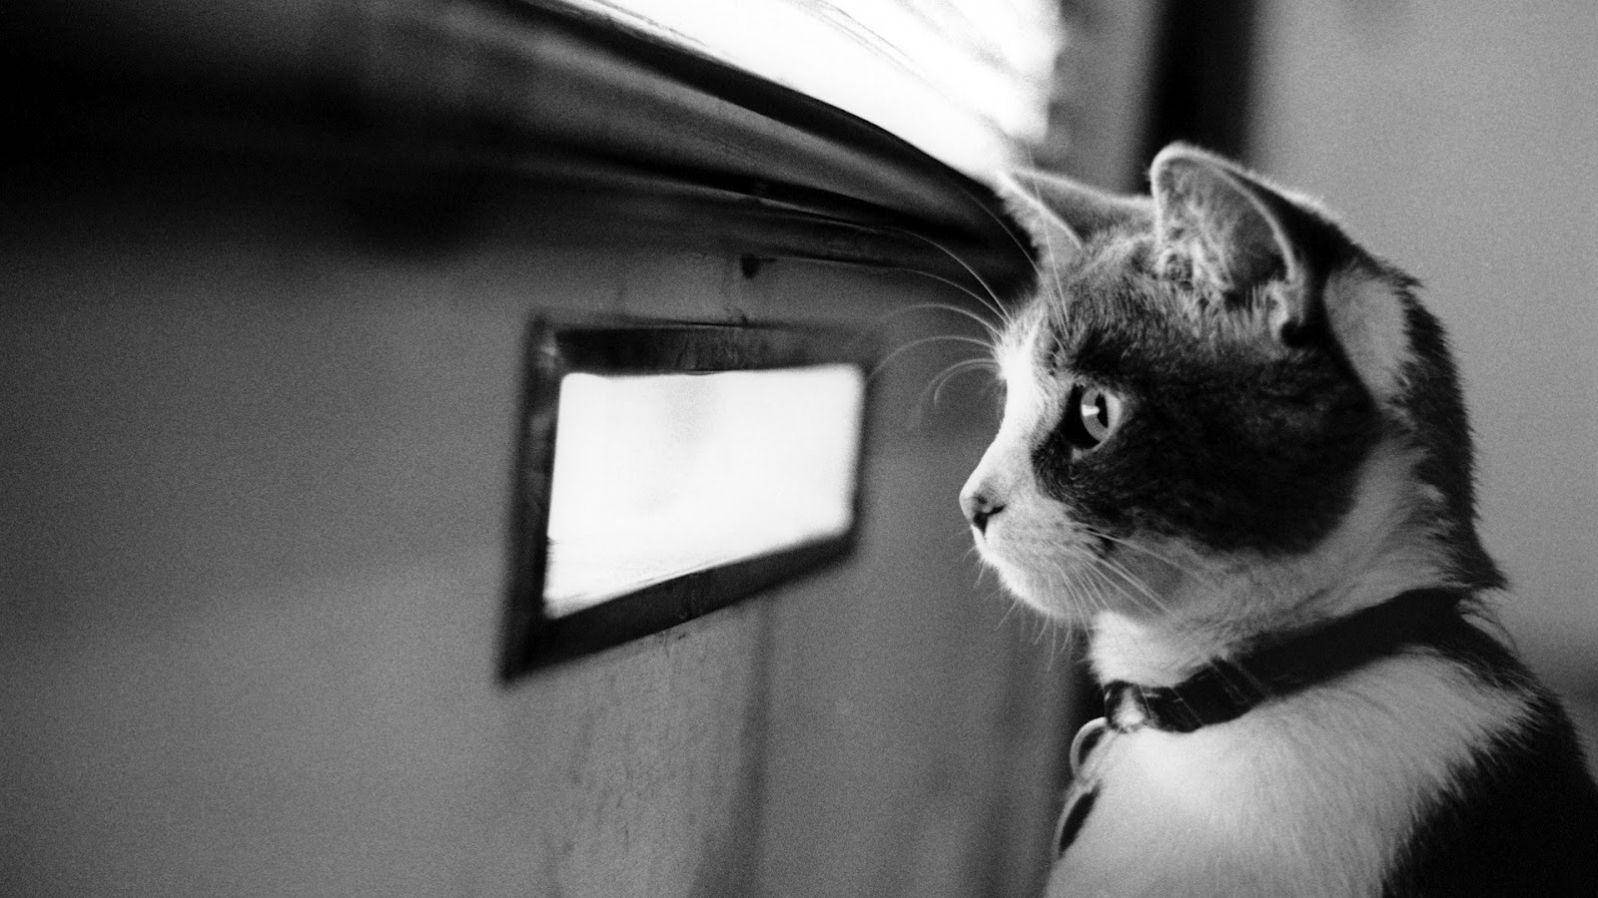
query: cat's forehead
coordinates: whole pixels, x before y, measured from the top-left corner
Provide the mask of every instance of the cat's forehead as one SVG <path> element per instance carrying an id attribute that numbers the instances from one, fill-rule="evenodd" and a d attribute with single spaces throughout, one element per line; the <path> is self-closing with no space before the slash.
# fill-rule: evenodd
<path id="1" fill-rule="evenodd" d="M 1183 308 L 1176 291 L 1153 272 L 1151 241 L 1132 237 L 1093 242 L 1065 263 L 1041 273 L 1038 292 L 1023 312 L 1015 317 L 1007 339 L 1012 355 L 1027 354 L 1036 370 L 1075 367 L 1090 360 L 1077 358 L 1085 348 L 1114 349 L 1117 354 L 1134 355 L 1147 344 L 1170 344 L 1181 339 Z"/>

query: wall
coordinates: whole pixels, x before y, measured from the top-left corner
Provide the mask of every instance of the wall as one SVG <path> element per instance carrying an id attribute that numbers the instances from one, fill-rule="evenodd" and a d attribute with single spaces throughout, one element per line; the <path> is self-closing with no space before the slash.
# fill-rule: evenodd
<path id="1" fill-rule="evenodd" d="M 1450 4 L 1293 2 L 1264 4 L 1253 160 L 1265 172 L 1326 199 L 1360 240 L 1425 281 L 1425 300 L 1443 318 L 1453 338 L 1477 435 L 1484 539 L 1511 578 L 1512 591 L 1502 602 L 1503 620 L 1529 658 L 1574 704 L 1593 745 L 1598 734 L 1598 506 L 1598 304 L 1598 74 L 1598 8 L 1581 0 L 1535 4 L 1504 4 L 1470 0 Z"/>
<path id="2" fill-rule="evenodd" d="M 723 320 L 743 315 L 881 325 L 887 346 L 927 333 L 972 333 L 931 312 L 883 316 L 914 301 L 964 299 L 921 277 L 779 260 L 746 279 L 734 255 L 565 247 L 528 236 L 537 196 L 478 209 L 442 234 L 391 232 L 352 213 L 337 172 L 176 160 L 159 174 L 71 163 L 6 169 L 0 227 L 9 286 L 1 338 L 0 711 L 6 774 L 0 786 L 0 892 L 40 895 L 347 895 L 1024 894 L 1040 881 L 1057 790 L 1067 667 L 1054 641 L 977 576 L 954 495 L 994 421 L 978 377 L 958 384 L 929 412 L 923 387 L 955 354 L 936 344 L 908 353 L 878 376 L 861 549 L 849 562 L 653 637 L 506 685 L 496 679 L 523 326 L 535 311 L 586 310 Z"/>

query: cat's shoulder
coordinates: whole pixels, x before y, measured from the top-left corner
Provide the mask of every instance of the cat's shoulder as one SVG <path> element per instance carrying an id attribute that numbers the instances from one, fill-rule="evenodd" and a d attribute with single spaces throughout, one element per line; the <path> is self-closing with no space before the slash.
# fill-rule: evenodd
<path id="1" fill-rule="evenodd" d="M 1468 764 L 1458 771 L 1449 788 L 1433 796 L 1388 875 L 1384 894 L 1395 896 L 1444 895 L 1500 895 L 1587 896 L 1598 892 L 1598 789 L 1587 767 L 1576 732 L 1561 706 L 1539 688 L 1531 695 L 1515 726 L 1477 745 Z"/>

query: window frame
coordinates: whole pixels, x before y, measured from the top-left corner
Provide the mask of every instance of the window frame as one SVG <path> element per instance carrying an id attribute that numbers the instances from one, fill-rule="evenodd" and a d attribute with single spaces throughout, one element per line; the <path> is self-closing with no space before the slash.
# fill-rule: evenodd
<path id="1" fill-rule="evenodd" d="M 768 370 L 834 363 L 851 365 L 868 375 L 879 354 L 870 335 L 844 328 L 774 323 L 723 324 L 698 322 L 585 319 L 563 320 L 541 316 L 533 320 L 527 335 L 519 447 L 516 453 L 509 554 L 511 569 L 501 675 L 506 679 L 641 638 L 727 606 L 767 588 L 845 558 L 854 548 L 862 525 L 866 485 L 864 462 L 871 417 L 873 386 L 866 376 L 858 441 L 851 525 L 843 533 L 678 576 L 564 615 L 549 614 L 544 598 L 548 519 L 562 377 L 575 372 L 618 375 Z"/>

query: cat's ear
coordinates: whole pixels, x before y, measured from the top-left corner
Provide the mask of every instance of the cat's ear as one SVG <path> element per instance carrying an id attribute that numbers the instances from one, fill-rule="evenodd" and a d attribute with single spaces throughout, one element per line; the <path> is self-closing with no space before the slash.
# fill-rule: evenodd
<path id="1" fill-rule="evenodd" d="M 1085 243 L 1101 232 L 1112 228 L 1150 221 L 1151 213 L 1146 199 L 1109 194 L 1057 174 L 1025 169 L 1008 172 L 1000 181 L 1000 191 L 1010 211 L 1026 228 L 1039 249 L 1058 260 L 1069 257 Z"/>
<path id="2" fill-rule="evenodd" d="M 1316 217 L 1297 202 L 1236 165 L 1204 151 L 1181 144 L 1170 144 L 1156 156 L 1149 171 L 1155 204 L 1155 229 L 1161 273 L 1205 286 L 1223 296 L 1242 302 L 1252 296 L 1266 296 L 1271 304 L 1268 321 L 1274 336 L 1283 337 L 1305 326 L 1314 313 L 1309 304 L 1313 291 L 1307 247 L 1313 243 Z"/>

